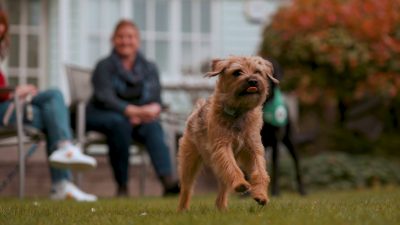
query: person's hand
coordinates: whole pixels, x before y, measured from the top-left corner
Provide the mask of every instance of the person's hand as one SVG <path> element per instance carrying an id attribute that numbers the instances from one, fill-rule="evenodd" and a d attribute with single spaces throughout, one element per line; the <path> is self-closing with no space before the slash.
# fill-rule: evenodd
<path id="1" fill-rule="evenodd" d="M 142 120 L 138 117 L 133 117 L 129 118 L 130 123 L 133 125 L 138 125 L 142 123 Z"/>
<path id="2" fill-rule="evenodd" d="M 149 103 L 151 104 L 141 106 L 129 105 L 126 108 L 124 113 L 129 119 L 131 124 L 136 125 L 149 122 L 156 120 L 159 116 L 161 111 L 161 106 L 157 103 Z"/>
<path id="3" fill-rule="evenodd" d="M 125 116 L 126 116 L 131 119 L 132 118 L 140 118 L 142 113 L 142 110 L 140 106 L 132 105 L 127 105 L 127 107 L 126 107 L 124 112 Z"/>
<path id="4" fill-rule="evenodd" d="M 155 103 L 150 103 L 150 104 L 142 106 L 144 116 L 145 122 L 149 122 L 157 119 L 160 115 L 162 109 L 160 105 L 161 104 Z"/>
<path id="5" fill-rule="evenodd" d="M 31 95 L 33 97 L 38 94 L 38 90 L 34 85 L 28 84 L 24 85 L 21 85 L 17 86 L 16 91 L 16 95 L 20 97 L 21 98 L 23 98 L 29 95 Z"/>
<path id="6" fill-rule="evenodd" d="M 142 118 L 141 120 L 142 114 L 142 108 L 138 106 L 134 105 L 128 105 L 125 109 L 124 113 L 129 119 L 130 123 L 134 125 L 138 125 L 142 123 Z"/>

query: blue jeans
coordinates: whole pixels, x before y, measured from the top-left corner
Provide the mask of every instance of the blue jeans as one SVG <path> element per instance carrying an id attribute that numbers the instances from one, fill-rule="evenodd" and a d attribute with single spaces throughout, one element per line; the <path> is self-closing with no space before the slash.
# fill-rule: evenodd
<path id="1" fill-rule="evenodd" d="M 61 141 L 72 140 L 72 133 L 70 127 L 69 113 L 64 101 L 63 95 L 60 91 L 52 89 L 50 90 L 41 92 L 32 99 L 33 117 L 32 121 L 28 121 L 24 115 L 24 123 L 32 126 L 40 130 L 46 134 L 47 148 L 47 154 L 48 156 L 57 149 L 57 144 Z M 50 168 L 51 180 L 53 184 L 65 179 L 70 180 L 72 176 L 69 170 Z M 0 125 L 4 126 L 2 118 L 3 118 L 6 110 L 11 101 L 8 101 L 0 103 L 0 116 L 1 120 Z M 10 123 L 15 123 L 15 111 L 10 119 Z"/>
<path id="2" fill-rule="evenodd" d="M 107 143 L 109 150 L 109 157 L 111 165 L 113 169 L 114 177 L 119 186 L 123 186 L 127 184 L 128 180 L 129 154 L 129 149 L 132 141 L 137 141 L 145 145 L 156 172 L 159 177 L 168 176 L 172 175 L 172 168 L 169 150 L 165 142 L 163 130 L 159 121 L 143 124 L 139 126 L 135 126 L 131 125 L 127 117 L 119 113 L 114 111 L 96 108 L 90 104 L 87 108 L 86 118 L 87 124 L 87 129 L 103 133 L 107 138 Z"/>

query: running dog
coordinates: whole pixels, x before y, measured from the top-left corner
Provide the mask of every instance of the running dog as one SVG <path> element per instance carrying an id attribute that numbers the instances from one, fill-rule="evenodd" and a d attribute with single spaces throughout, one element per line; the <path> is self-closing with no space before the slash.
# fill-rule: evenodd
<path id="1" fill-rule="evenodd" d="M 181 187 L 178 211 L 188 210 L 194 182 L 198 171 L 203 163 L 211 167 L 219 183 L 219 191 L 216 202 L 217 209 L 226 210 L 228 203 L 228 194 L 233 190 L 237 192 L 249 192 L 253 199 L 261 205 L 265 205 L 268 201 L 267 189 L 270 180 L 266 170 L 266 164 L 264 156 L 264 148 L 262 144 L 260 133 L 263 124 L 262 111 L 262 106 L 269 92 L 269 80 L 279 83 L 273 76 L 273 66 L 269 61 L 257 56 L 240 57 L 235 55 L 225 59 L 217 59 L 212 61 L 212 71 L 207 72 L 206 77 L 211 77 L 219 75 L 214 92 L 207 100 L 202 99 L 197 102 L 194 110 L 187 120 L 187 124 L 182 137 L 179 142 L 178 165 Z M 241 169 L 248 175 L 248 182 Z"/>

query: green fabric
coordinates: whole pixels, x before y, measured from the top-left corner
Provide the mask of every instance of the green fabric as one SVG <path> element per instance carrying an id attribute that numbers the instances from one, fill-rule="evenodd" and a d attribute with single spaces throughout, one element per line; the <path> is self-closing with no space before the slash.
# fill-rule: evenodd
<path id="1" fill-rule="evenodd" d="M 275 87 L 273 91 L 274 93 L 274 97 L 264 105 L 263 110 L 263 115 L 264 121 L 275 126 L 281 127 L 286 125 L 288 121 L 288 111 L 282 94 L 279 88 Z"/>

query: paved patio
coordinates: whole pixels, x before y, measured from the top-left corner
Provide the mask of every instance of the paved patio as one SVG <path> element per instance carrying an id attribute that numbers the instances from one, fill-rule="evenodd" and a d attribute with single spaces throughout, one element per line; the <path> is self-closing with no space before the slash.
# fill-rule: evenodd
<path id="1" fill-rule="evenodd" d="M 49 195 L 50 189 L 50 176 L 44 146 L 40 146 L 28 160 L 26 166 L 26 196 L 31 197 L 45 197 Z M 89 171 L 83 173 L 81 181 L 81 188 L 85 191 L 95 194 L 100 197 L 114 197 L 116 190 L 112 176 L 112 172 L 106 155 L 95 156 L 98 162 L 98 166 L 96 169 Z M 12 147 L 2 147 L 0 150 L 0 182 L 2 182 L 7 175 L 17 164 L 18 157 L 16 148 Z M 162 192 L 161 186 L 154 172 L 153 168 L 150 165 L 146 172 L 145 196 L 161 196 Z M 214 191 L 216 188 L 216 181 L 208 169 L 201 173 L 196 186 L 196 193 L 205 193 Z M 130 165 L 130 177 L 129 190 L 130 196 L 135 197 L 139 196 L 139 169 L 137 165 Z M 18 196 L 18 175 L 0 193 L 0 197 L 14 197 Z"/>

